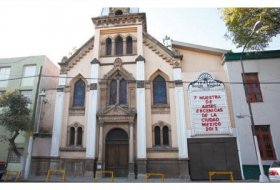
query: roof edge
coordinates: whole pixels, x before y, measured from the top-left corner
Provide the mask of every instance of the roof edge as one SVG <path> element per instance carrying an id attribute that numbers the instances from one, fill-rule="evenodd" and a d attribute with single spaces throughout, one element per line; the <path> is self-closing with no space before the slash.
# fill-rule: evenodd
<path id="1" fill-rule="evenodd" d="M 229 52 L 231 50 L 228 50 L 216 48 L 205 46 L 198 45 L 189 43 L 181 42 L 173 40 L 170 42 L 172 42 L 172 46 L 176 46 L 188 48 L 196 50 L 198 50 L 207 52 L 211 52 L 220 54 L 224 54 Z"/>
<path id="2" fill-rule="evenodd" d="M 280 50 L 269 50 L 265 51 L 260 51 L 244 52 L 242 58 L 244 60 L 264 59 L 280 58 Z M 233 61 L 240 60 L 241 52 L 237 52 L 235 53 L 229 52 L 224 55 L 224 62 L 229 61 Z"/>

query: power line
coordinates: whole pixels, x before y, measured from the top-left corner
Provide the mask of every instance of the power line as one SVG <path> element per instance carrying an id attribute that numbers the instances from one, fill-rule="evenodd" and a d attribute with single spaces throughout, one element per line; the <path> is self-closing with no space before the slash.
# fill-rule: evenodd
<path id="1" fill-rule="evenodd" d="M 51 78 L 62 78 L 71 79 L 76 78 L 78 77 L 65 76 L 61 77 L 63 76 L 45 75 L 33 75 L 33 76 L 15 77 L 17 78 L 1 79 L 0 81 L 4 81 L 17 80 L 28 78 L 40 77 Z M 246 81 L 244 84 L 280 84 L 280 81 L 259 81 L 258 83 L 254 83 L 250 82 L 246 83 Z M 92 79 L 100 81 L 109 81 L 113 79 L 95 78 L 87 77 L 83 77 L 83 79 L 87 79 L 90 80 Z M 233 82 L 223 82 L 221 83 L 228 84 L 243 84 L 242 80 L 241 82 L 237 82 L 231 81 Z M 171 81 L 172 80 L 165 80 L 167 81 L 162 81 L 163 82 L 169 83 L 173 83 L 177 82 L 175 80 Z M 189 84 L 194 82 L 196 81 L 182 81 L 182 83 Z M 142 81 L 144 80 L 127 80 L 129 82 L 133 82 Z M 145 80 L 143 81 L 147 83 L 152 82 L 154 81 L 152 80 Z M 161 81 L 157 81 L 157 82 L 161 82 Z M 203 83 L 205 82 L 201 82 L 199 83 Z M 207 83 L 206 81 L 205 83 Z"/>

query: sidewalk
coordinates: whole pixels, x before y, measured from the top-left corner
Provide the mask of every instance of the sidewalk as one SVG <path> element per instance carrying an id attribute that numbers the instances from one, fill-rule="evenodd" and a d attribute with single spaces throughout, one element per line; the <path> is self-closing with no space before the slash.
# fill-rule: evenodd
<path id="1" fill-rule="evenodd" d="M 163 182 L 161 179 L 157 178 L 152 178 L 147 181 L 144 178 L 140 179 L 131 179 L 124 177 L 118 177 L 114 178 L 113 182 L 111 178 L 99 178 L 95 181 L 93 177 L 91 176 L 66 176 L 65 181 L 63 182 L 61 176 L 52 176 L 49 182 L 46 181 L 46 176 L 30 176 L 27 180 L 21 179 L 17 182 L 23 183 L 27 182 L 44 183 L 58 183 L 56 182 L 64 183 L 227 183 L 231 184 L 230 180 L 215 180 L 211 182 L 209 180 L 205 180 L 197 181 L 198 180 L 193 181 L 184 179 L 176 178 L 164 178 Z M 234 183 L 258 183 L 258 180 L 234 180 L 233 184 Z M 7 181 L 8 182 L 16 182 L 12 178 Z"/>
<path id="2" fill-rule="evenodd" d="M 118 177 L 114 178 L 113 182 L 111 178 L 99 178 L 95 181 L 93 177 L 91 176 L 83 176 L 85 177 L 77 176 L 66 176 L 65 180 L 66 184 L 67 182 L 82 183 L 86 182 L 86 183 L 187 183 L 192 181 L 188 181 L 177 178 L 165 178 L 163 182 L 159 179 L 149 179 L 149 181 L 147 182 L 146 179 L 131 179 L 124 177 Z M 20 180 L 23 182 L 46 182 L 46 176 L 32 176 L 27 179 L 29 180 Z M 52 176 L 50 182 L 63 182 L 61 177 L 56 176 Z"/>

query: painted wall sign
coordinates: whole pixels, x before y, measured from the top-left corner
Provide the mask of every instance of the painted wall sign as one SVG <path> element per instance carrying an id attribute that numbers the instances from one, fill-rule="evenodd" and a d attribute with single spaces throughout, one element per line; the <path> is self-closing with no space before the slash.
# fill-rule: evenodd
<path id="1" fill-rule="evenodd" d="M 190 83 L 188 91 L 189 91 L 189 96 L 191 115 L 191 120 L 192 136 L 199 135 L 229 134 L 231 133 L 230 122 L 228 111 L 227 101 L 225 88 L 224 84 L 220 81 L 214 79 L 212 75 L 204 72 L 199 75 L 197 80 Z"/>

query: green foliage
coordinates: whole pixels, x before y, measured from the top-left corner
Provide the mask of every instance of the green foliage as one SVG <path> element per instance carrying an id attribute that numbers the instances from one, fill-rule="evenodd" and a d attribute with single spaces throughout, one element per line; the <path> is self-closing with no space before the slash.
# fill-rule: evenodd
<path id="1" fill-rule="evenodd" d="M 250 39 L 247 48 L 255 50 L 261 50 L 267 47 L 271 41 L 273 37 L 280 33 L 280 8 L 223 8 L 225 9 L 220 9 L 222 17 L 225 23 L 228 30 L 225 36 L 233 41 L 233 42 L 238 48 L 241 47 Z M 263 24 L 261 28 L 250 37 L 253 28 L 255 24 L 259 20 L 261 20 Z"/>
<path id="2" fill-rule="evenodd" d="M 14 142 L 16 138 L 21 131 L 26 131 L 30 128 L 31 124 L 30 111 L 28 107 L 29 101 L 26 97 L 22 96 L 18 90 L 13 90 L 15 91 L 9 91 L 0 96 L 0 126 L 5 128 L 9 133 L 8 135 L 9 135 L 6 139 L 8 140 L 12 148 L 19 157 L 19 153 L 16 148 L 15 142 Z"/>
<path id="3" fill-rule="evenodd" d="M 0 107 L 3 107 L 1 112 L 0 113 L 0 125 L 4 126 L 8 131 L 13 132 L 16 130 L 22 131 L 26 131 L 29 128 L 30 124 L 30 114 L 29 116 L 30 111 L 28 107 L 29 101 L 26 97 L 22 96 L 18 90 L 14 90 L 16 91 L 10 91 L 3 94 L 0 98 Z"/>

